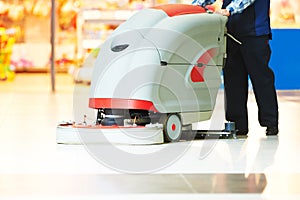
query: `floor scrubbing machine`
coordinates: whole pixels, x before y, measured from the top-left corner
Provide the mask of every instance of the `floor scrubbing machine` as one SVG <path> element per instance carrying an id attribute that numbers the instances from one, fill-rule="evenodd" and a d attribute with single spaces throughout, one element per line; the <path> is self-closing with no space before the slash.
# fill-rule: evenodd
<path id="1" fill-rule="evenodd" d="M 96 60 L 90 87 L 89 107 L 96 110 L 95 124 L 91 125 L 71 123 L 62 123 L 57 126 L 57 143 L 76 143 L 80 140 L 71 140 L 69 136 L 77 132 L 81 135 L 105 135 L 106 139 L 112 142 L 136 144 L 150 144 L 179 141 L 183 131 L 188 130 L 192 123 L 203 121 L 210 119 L 215 106 L 217 94 L 221 84 L 221 72 L 226 54 L 226 26 L 227 18 L 221 15 L 211 13 L 198 6 L 179 4 L 168 4 L 141 10 L 136 13 L 116 29 L 103 44 Z M 216 131 L 216 134 L 230 136 L 235 134 L 234 123 L 225 124 L 225 129 L 221 131 Z"/>

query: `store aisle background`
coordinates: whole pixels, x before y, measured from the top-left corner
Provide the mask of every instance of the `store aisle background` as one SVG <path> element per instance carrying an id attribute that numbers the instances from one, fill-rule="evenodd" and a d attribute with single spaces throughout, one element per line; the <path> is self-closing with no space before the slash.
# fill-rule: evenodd
<path id="1" fill-rule="evenodd" d="M 197 140 L 192 142 L 186 152 L 173 163 L 151 174 L 133 175 L 119 172 L 98 162 L 82 145 L 56 145 L 56 126 L 59 121 L 73 119 L 73 99 L 74 85 L 72 77 L 66 74 L 58 74 L 56 79 L 57 83 L 57 89 L 56 93 L 51 92 L 49 74 L 18 74 L 14 82 L 0 82 L 0 199 L 97 199 L 101 197 L 108 199 L 226 199 L 300 199 L 300 125 L 299 121 L 300 113 L 300 91 L 278 91 L 280 120 L 280 133 L 278 137 L 268 137 L 264 136 L 265 129 L 260 127 L 257 121 L 257 109 L 255 103 L 254 95 L 250 93 L 249 100 L 250 132 L 248 138 L 232 140 Z M 141 152 L 154 151 L 169 145 L 182 145 L 187 143 L 182 142 L 174 144 L 152 145 L 119 145 L 120 149 L 135 152 Z M 223 113 L 222 102 L 222 91 L 220 93 L 215 111 L 219 116 Z M 81 91 L 87 92 L 89 87 L 85 85 L 77 85 Z M 81 106 L 87 109 L 87 104 Z M 83 99 L 83 104 L 87 100 Z"/>

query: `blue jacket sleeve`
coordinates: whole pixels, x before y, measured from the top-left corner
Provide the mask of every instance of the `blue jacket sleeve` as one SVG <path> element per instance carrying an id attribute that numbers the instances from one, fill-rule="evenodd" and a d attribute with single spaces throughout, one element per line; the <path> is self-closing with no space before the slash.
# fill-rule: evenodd
<path id="1" fill-rule="evenodd" d="M 209 5 L 215 2 L 217 0 L 193 0 L 192 5 L 198 5 L 196 6 L 206 7 L 204 6 Z"/>

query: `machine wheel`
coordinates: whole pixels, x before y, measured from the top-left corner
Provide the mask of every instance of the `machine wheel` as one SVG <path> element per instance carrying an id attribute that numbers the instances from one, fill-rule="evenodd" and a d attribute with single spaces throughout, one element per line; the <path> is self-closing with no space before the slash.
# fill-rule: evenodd
<path id="1" fill-rule="evenodd" d="M 164 141 L 167 142 L 177 142 L 181 138 L 182 130 L 182 125 L 180 117 L 176 114 L 170 114 L 166 116 L 165 115 L 165 119 L 163 123 Z"/>

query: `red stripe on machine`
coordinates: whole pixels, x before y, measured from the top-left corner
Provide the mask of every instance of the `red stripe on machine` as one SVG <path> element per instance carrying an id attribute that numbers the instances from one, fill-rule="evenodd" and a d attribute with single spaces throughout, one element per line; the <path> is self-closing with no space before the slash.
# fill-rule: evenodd
<path id="1" fill-rule="evenodd" d="M 111 98 L 90 98 L 89 101 L 89 107 L 92 108 L 96 109 L 101 108 L 123 109 L 133 109 L 150 110 L 156 112 L 158 112 L 152 102 L 144 100 L 125 99 Z"/>
<path id="2" fill-rule="evenodd" d="M 203 54 L 200 57 L 197 61 L 197 63 L 202 63 L 205 65 L 201 67 L 195 66 L 194 66 L 191 72 L 191 75 L 190 75 L 192 82 L 204 82 L 204 71 L 206 67 L 205 64 L 209 63 L 212 58 L 217 54 L 217 48 L 212 48 L 208 50 Z"/>

